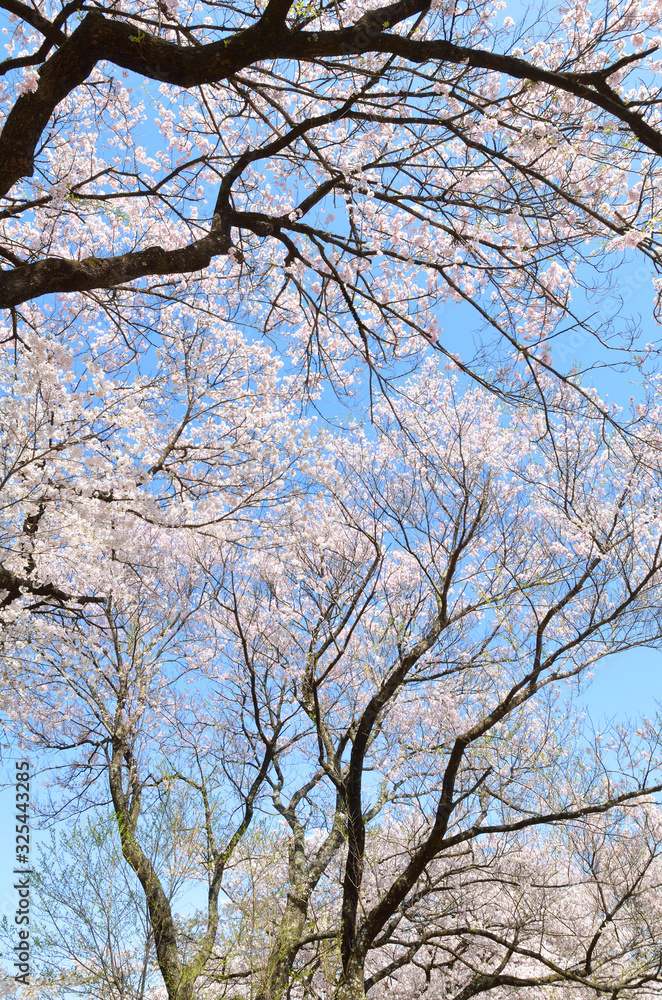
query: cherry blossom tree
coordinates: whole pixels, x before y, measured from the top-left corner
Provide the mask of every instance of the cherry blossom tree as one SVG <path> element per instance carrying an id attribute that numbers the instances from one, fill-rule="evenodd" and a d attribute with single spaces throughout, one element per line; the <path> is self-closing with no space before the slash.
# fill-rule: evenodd
<path id="1" fill-rule="evenodd" d="M 527 11 L 501 1 L 158 0 L 152 3 L 0 0 L 7 57 L 0 65 L 0 306 L 4 311 L 0 397 L 1 453 L 0 664 L 7 738 L 31 747 L 51 770 L 46 815 L 75 825 L 68 847 L 89 838 L 79 881 L 42 877 L 38 890 L 51 935 L 34 993 L 116 1000 L 440 998 L 590 996 L 650 1000 L 660 996 L 660 724 L 593 734 L 575 705 L 593 665 L 609 653 L 660 643 L 660 453 L 662 404 L 655 343 L 641 347 L 636 326 L 596 302 L 630 253 L 660 293 L 659 0 L 624 0 Z M 594 339 L 594 360 L 645 373 L 644 397 L 627 413 L 599 399 L 563 345 L 568 329 Z M 322 427 L 309 415 L 329 390 L 370 410 L 366 427 L 335 411 Z M 483 326 L 476 342 L 441 327 L 445 303 L 468 304 Z M 56 933 L 73 919 L 78 959 Z M 66 966 L 64 979 L 50 976 L 54 959 Z"/>
<path id="2" fill-rule="evenodd" d="M 111 590 L 118 594 L 140 567 L 151 563 L 150 542 L 138 526 L 155 525 L 166 531 L 202 532 L 211 538 L 217 530 L 241 533 L 242 510 L 252 506 L 279 501 L 293 461 L 293 400 L 287 380 L 277 381 L 280 364 L 263 345 L 249 345 L 237 330 L 225 324 L 180 324 L 162 337 L 157 349 L 138 353 L 103 337 L 82 343 L 76 335 L 54 341 L 28 329 L 17 352 L 6 350 L 1 375 L 0 419 L 3 429 L 0 489 L 2 544 L 0 613 L 6 629 L 29 613 L 47 614 L 55 607 L 72 612 L 104 601 Z"/>
<path id="3" fill-rule="evenodd" d="M 479 0 L 467 3 L 397 0 L 393 3 L 173 0 L 136 4 L 3 0 L 7 57 L 1 64 L 3 121 L 0 143 L 1 244 L 0 305 L 10 312 L 9 337 L 25 322 L 43 329 L 43 317 L 32 302 L 49 302 L 48 326 L 55 336 L 87 315 L 126 338 L 150 324 L 162 329 L 161 307 L 174 299 L 272 338 L 315 387 L 322 372 L 342 389 L 358 364 L 379 381 L 419 342 L 457 353 L 439 324 L 438 305 L 463 300 L 475 307 L 486 330 L 499 335 L 462 346 L 461 363 L 508 396 L 513 356 L 525 359 L 535 392 L 537 374 L 553 365 L 567 377 L 574 356 L 554 353 L 555 338 L 578 326 L 617 352 L 611 360 L 630 364 L 636 339 L 626 324 L 584 302 L 583 291 L 604 288 L 604 273 L 631 248 L 653 272 L 659 264 L 659 10 L 656 0 L 628 0 L 532 10 Z"/>
<path id="4" fill-rule="evenodd" d="M 6 726 L 13 735 L 52 759 L 51 808 L 60 819 L 112 815 L 118 847 L 144 903 L 166 998 L 234 998 L 472 997 L 605 995 L 649 1000 L 660 993 L 660 732 L 655 721 L 606 734 L 590 733 L 572 697 L 604 655 L 661 641 L 660 435 L 662 406 L 652 399 L 645 428 L 633 444 L 598 417 L 604 408 L 597 398 L 569 411 L 561 397 L 573 390 L 549 383 L 550 412 L 510 411 L 481 389 L 468 392 L 430 362 L 409 382 L 402 398 L 376 403 L 374 424 L 299 434 L 290 447 L 296 459 L 278 503 L 244 506 L 241 536 L 230 518 L 214 522 L 214 532 L 182 530 L 178 512 L 191 506 L 188 489 L 171 502 L 170 518 L 137 516 L 116 542 L 117 581 L 77 616 L 53 608 L 38 624 L 31 618 L 3 657 Z M 205 895 L 201 906 L 181 915 L 176 896 L 183 887 Z M 211 481 L 206 503 L 225 511 L 226 484 Z M 107 997 L 120 996 L 107 978 Z"/>

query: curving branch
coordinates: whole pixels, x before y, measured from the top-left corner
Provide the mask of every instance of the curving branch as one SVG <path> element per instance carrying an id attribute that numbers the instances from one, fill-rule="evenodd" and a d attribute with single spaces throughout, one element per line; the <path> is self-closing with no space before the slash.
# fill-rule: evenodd
<path id="1" fill-rule="evenodd" d="M 399 0 L 363 15 L 352 27 L 317 32 L 291 29 L 286 22 L 291 0 L 270 0 L 262 17 L 253 25 L 216 42 L 194 45 L 178 44 L 92 10 L 68 37 L 62 32 L 62 22 L 78 2 L 68 4 L 52 23 L 17 0 L 6 0 L 2 5 L 44 34 L 46 47 L 59 46 L 41 66 L 36 91 L 19 95 L 0 133 L 0 195 L 6 195 L 20 179 L 34 175 L 35 155 L 49 121 L 59 104 L 82 84 L 101 60 L 155 80 L 186 88 L 218 82 L 259 61 L 281 59 L 304 62 L 371 52 L 400 57 L 413 63 L 436 62 L 497 72 L 516 79 L 543 83 L 564 92 L 608 113 L 651 151 L 662 155 L 662 134 L 637 111 L 626 104 L 608 84 L 609 77 L 625 65 L 641 59 L 655 50 L 632 54 L 599 71 L 588 73 L 543 69 L 517 57 L 455 44 L 446 40 L 418 40 L 386 30 L 411 16 L 424 14 L 429 8 L 428 0 Z M 78 260 L 50 257 L 0 271 L 0 308 L 9 308 L 43 294 L 109 288 L 147 276 L 188 273 L 205 269 L 215 255 L 228 253 L 231 245 L 227 218 L 223 224 L 215 217 L 209 233 L 185 246 L 168 251 L 158 246 L 107 258 L 88 257 Z M 228 199 L 230 186 L 246 164 L 293 142 L 312 128 L 352 115 L 353 98 L 331 113 L 299 123 L 265 149 L 243 154 L 222 183 L 216 210 L 232 215 Z M 261 236 L 277 235 L 274 224 L 251 213 L 236 213 L 233 224 L 246 227 Z"/>
<path id="2" fill-rule="evenodd" d="M 23 595 L 28 594 L 37 600 L 29 606 L 33 609 L 54 601 L 60 605 L 72 603 L 81 604 L 100 604 L 106 601 L 105 597 L 92 595 L 78 596 L 66 592 L 52 583 L 39 584 L 25 576 L 19 576 L 0 564 L 0 592 L 4 592 L 5 596 L 0 601 L 0 609 L 8 606 L 15 601 L 20 600 Z"/>
<path id="3" fill-rule="evenodd" d="M 44 294 L 55 292 L 85 291 L 100 288 L 108 288 L 146 276 L 186 273 L 203 270 L 215 256 L 227 254 L 232 245 L 229 232 L 219 226 L 204 237 L 182 248 L 167 250 L 157 246 L 148 247 L 143 250 L 107 258 L 88 257 L 81 260 L 70 260 L 53 257 L 0 272 L 0 308 L 8 308 Z"/>

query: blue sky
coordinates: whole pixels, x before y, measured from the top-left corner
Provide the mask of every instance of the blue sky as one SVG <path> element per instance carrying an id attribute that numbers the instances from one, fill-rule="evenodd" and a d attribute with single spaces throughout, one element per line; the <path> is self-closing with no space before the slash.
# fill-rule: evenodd
<path id="1" fill-rule="evenodd" d="M 653 717 L 656 710 L 655 702 L 662 702 L 662 651 L 641 648 L 607 657 L 595 669 L 594 678 L 589 688 L 578 700 L 585 703 L 594 722 L 600 729 L 603 719 L 621 721 L 643 715 Z"/>

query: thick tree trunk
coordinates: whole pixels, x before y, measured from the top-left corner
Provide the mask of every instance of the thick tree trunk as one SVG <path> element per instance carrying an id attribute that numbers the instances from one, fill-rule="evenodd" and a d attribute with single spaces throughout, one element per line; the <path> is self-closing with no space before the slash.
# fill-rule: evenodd
<path id="1" fill-rule="evenodd" d="M 333 996 L 333 1000 L 365 1000 L 365 984 L 363 962 L 353 958 L 349 962 L 340 982 Z"/>
<path id="2" fill-rule="evenodd" d="M 301 938 L 306 924 L 308 899 L 298 899 L 289 893 L 287 905 L 279 926 L 275 942 L 271 949 L 263 985 L 256 996 L 255 1000 L 279 1000 L 284 994 L 290 982 L 292 965 L 300 948 Z"/>
<path id="3" fill-rule="evenodd" d="M 177 986 L 173 988 L 172 986 L 168 988 L 168 994 L 169 1000 L 196 1000 L 195 980 L 190 977 L 186 977 L 185 979 L 181 980 Z"/>
<path id="4" fill-rule="evenodd" d="M 292 809 L 289 819 L 295 832 L 295 845 L 290 861 L 290 889 L 287 895 L 287 903 L 279 924 L 259 990 L 254 1000 L 282 1000 L 292 982 L 292 971 L 297 956 L 302 947 L 301 943 L 306 927 L 311 896 L 319 880 L 344 840 L 345 825 L 342 812 L 336 811 L 332 828 L 314 858 L 308 860 L 305 855 L 305 841 L 302 828 L 297 822 L 296 815 Z"/>

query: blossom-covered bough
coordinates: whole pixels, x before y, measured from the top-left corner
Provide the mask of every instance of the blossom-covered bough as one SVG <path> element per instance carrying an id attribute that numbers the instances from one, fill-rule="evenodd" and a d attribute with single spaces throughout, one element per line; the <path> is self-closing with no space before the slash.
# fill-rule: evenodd
<path id="1" fill-rule="evenodd" d="M 601 285 L 598 271 L 633 247 L 656 269 L 659 257 L 658 10 L 649 0 L 547 12 L 528 23 L 523 10 L 505 18 L 503 2 L 427 3 L 410 0 L 384 5 L 246 0 L 242 3 L 54 4 L 6 0 L 9 57 L 2 64 L 4 121 L 0 138 L 1 244 L 0 305 L 29 320 L 32 301 L 50 293 L 67 318 L 81 292 L 110 323 L 128 331 L 144 323 L 143 313 L 174 297 L 240 321 L 274 338 L 315 376 L 317 368 L 334 374 L 350 358 L 377 371 L 411 349 L 412 335 L 451 353 L 434 311 L 444 301 L 470 301 L 499 346 L 459 352 L 466 368 L 507 394 L 513 354 L 522 356 L 533 373 L 553 363 L 548 348 L 569 323 L 582 326 L 631 362 L 632 343 L 625 326 L 613 329 L 609 315 L 591 324 L 590 309 L 570 301 L 573 287 Z"/>
<path id="2" fill-rule="evenodd" d="M 296 407 L 289 399 L 288 386 L 278 382 L 279 363 L 264 345 L 249 345 L 239 333 L 207 326 L 202 331 L 183 327 L 163 334 L 159 349 L 123 365 L 115 345 L 97 344 L 97 353 L 78 341 L 53 343 L 28 331 L 15 358 L 7 359 L 1 375 L 0 420 L 3 435 L 0 462 L 0 507 L 3 519 L 0 615 L 7 629 L 12 614 L 47 614 L 58 608 L 66 614 L 106 601 L 111 592 L 119 593 L 123 571 L 118 553 L 126 551 L 134 568 L 151 564 L 151 553 L 139 540 L 146 524 L 174 533 L 212 533 L 227 520 L 239 538 L 242 533 L 241 511 L 265 504 L 275 505 L 296 479 L 295 459 L 302 445 L 294 439 Z"/>

